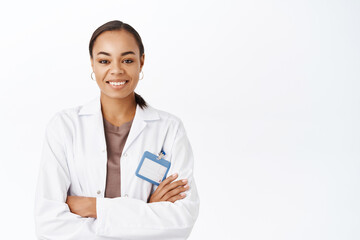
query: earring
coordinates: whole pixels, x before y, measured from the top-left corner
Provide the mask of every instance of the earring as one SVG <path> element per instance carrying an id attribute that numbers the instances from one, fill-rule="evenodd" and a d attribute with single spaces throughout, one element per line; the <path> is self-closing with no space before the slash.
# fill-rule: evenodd
<path id="1" fill-rule="evenodd" d="M 91 75 L 91 79 L 95 81 L 93 78 L 92 74 L 95 72 L 92 72 Z"/>
<path id="2" fill-rule="evenodd" d="M 144 74 L 143 71 L 141 71 L 142 75 L 141 78 L 138 79 L 141 80 L 144 78 Z"/>

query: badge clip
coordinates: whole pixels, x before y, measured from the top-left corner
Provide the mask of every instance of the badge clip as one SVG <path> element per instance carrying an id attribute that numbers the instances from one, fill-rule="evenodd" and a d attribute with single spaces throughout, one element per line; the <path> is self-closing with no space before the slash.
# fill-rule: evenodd
<path id="1" fill-rule="evenodd" d="M 158 155 L 157 159 L 159 160 L 163 158 L 166 154 L 165 153 L 162 149 L 161 151 Z"/>

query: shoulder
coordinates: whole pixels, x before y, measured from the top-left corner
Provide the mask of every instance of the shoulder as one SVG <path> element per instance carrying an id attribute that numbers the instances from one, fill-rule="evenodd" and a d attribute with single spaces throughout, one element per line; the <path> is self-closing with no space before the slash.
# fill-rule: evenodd
<path id="1" fill-rule="evenodd" d="M 177 130 L 177 131 L 181 131 L 184 132 L 185 130 L 182 119 L 178 116 L 174 114 L 164 110 L 157 108 L 153 107 L 153 106 L 148 104 L 148 107 L 143 110 L 147 111 L 151 111 L 154 112 L 159 116 L 160 122 L 161 124 L 165 124 Z"/>
<path id="2" fill-rule="evenodd" d="M 94 114 L 101 109 L 100 100 L 99 96 L 97 96 L 93 98 L 86 101 L 81 104 L 74 105 L 73 107 L 64 108 L 56 112 L 52 117 L 50 121 L 51 122 L 66 122 L 77 121 L 77 119 L 81 116 L 91 115 Z"/>
<path id="3" fill-rule="evenodd" d="M 174 122 L 177 123 L 181 122 L 181 120 L 178 116 L 167 111 L 162 110 L 158 108 L 153 107 L 152 105 L 148 105 L 147 109 L 145 110 L 152 111 L 156 112 L 159 116 L 161 120 Z"/>
<path id="4" fill-rule="evenodd" d="M 59 110 L 52 115 L 49 120 L 46 126 L 47 131 L 48 130 L 63 131 L 68 131 L 72 130 L 75 124 L 78 120 L 77 119 L 79 115 L 78 114 L 80 110 L 82 107 L 82 105 L 66 108 Z"/>

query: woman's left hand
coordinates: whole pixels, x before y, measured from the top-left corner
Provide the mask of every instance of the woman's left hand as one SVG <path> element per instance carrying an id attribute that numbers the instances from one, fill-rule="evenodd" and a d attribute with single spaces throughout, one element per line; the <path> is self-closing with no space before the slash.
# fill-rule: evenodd
<path id="1" fill-rule="evenodd" d="M 68 205 L 72 213 L 79 215 L 83 217 L 88 217 L 97 218 L 96 209 L 96 198 L 92 197 L 72 196 L 67 196 L 67 198 L 66 202 Z"/>

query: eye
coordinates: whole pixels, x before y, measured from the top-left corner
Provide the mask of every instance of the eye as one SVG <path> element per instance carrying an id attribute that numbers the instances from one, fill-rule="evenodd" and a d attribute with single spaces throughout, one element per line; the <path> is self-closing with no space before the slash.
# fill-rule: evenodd
<path id="1" fill-rule="evenodd" d="M 123 61 L 126 63 L 132 63 L 134 61 L 130 59 L 127 59 Z"/>
<path id="2" fill-rule="evenodd" d="M 99 63 L 103 64 L 103 62 L 105 64 L 109 61 L 105 60 L 100 60 Z M 104 62 L 104 61 L 105 61 L 106 62 Z"/>

